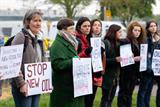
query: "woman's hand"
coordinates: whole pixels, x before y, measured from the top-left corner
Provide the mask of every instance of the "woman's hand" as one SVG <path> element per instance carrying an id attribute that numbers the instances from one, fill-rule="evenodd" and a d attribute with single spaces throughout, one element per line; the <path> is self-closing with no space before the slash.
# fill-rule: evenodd
<path id="1" fill-rule="evenodd" d="M 122 58 L 120 57 L 116 57 L 116 61 L 119 62 L 123 61 L 122 60 Z"/>
<path id="2" fill-rule="evenodd" d="M 24 85 L 20 87 L 20 92 L 24 94 L 26 97 L 27 95 L 28 89 L 28 85 L 25 83 Z"/>
<path id="3" fill-rule="evenodd" d="M 141 60 L 141 57 L 139 56 L 135 56 L 134 58 L 135 59 L 133 60 L 137 62 Z"/>

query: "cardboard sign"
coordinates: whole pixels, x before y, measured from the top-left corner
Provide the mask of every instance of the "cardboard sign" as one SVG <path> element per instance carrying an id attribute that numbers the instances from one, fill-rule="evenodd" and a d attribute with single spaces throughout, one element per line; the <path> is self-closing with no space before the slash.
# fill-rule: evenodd
<path id="1" fill-rule="evenodd" d="M 0 58 L 0 80 L 5 79 L 7 79 L 19 76 L 20 69 L 22 60 L 23 50 L 24 45 L 22 44 L 20 45 L 16 45 L 1 47 Z"/>
<path id="2" fill-rule="evenodd" d="M 140 64 L 140 71 L 146 71 L 147 67 L 147 54 L 148 48 L 148 44 L 141 44 L 140 51 L 140 58 L 141 56 Z"/>
<path id="3" fill-rule="evenodd" d="M 92 61 L 93 72 L 98 72 L 103 70 L 102 62 L 101 51 L 101 38 L 99 37 L 93 37 L 95 38 L 91 38 L 91 46 L 93 47 L 91 55 Z"/>
<path id="4" fill-rule="evenodd" d="M 120 61 L 121 67 L 122 67 L 130 65 L 135 63 L 133 58 L 133 54 L 131 48 L 131 44 L 128 44 L 120 46 L 120 56 L 122 59 L 121 63 Z"/>
<path id="5" fill-rule="evenodd" d="M 74 92 L 74 97 L 82 96 L 84 95 L 91 94 L 92 92 L 92 79 L 91 64 L 91 58 L 73 58 L 73 76 Z"/>
<path id="6" fill-rule="evenodd" d="M 27 96 L 40 94 L 45 93 L 51 93 L 53 89 L 52 84 L 52 76 L 51 63 L 49 62 L 42 62 L 38 63 L 33 63 L 25 64 L 25 81 L 27 82 L 28 86 L 28 92 Z"/>
<path id="7" fill-rule="evenodd" d="M 160 76 L 160 50 L 155 49 L 153 54 L 152 61 L 152 69 L 155 76 Z"/>

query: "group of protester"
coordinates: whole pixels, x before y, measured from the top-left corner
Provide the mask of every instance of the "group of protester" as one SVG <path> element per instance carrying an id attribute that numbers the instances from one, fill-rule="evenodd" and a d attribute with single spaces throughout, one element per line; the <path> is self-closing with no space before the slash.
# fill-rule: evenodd
<path id="1" fill-rule="evenodd" d="M 93 88 L 93 93 L 91 94 L 74 98 L 73 77 L 73 65 L 72 58 L 90 58 L 93 47 L 91 47 L 90 38 L 101 37 L 102 29 L 102 24 L 99 19 L 95 19 L 91 20 L 86 17 L 82 17 L 78 19 L 75 29 L 74 26 L 74 21 L 68 18 L 64 18 L 59 20 L 57 26 L 58 32 L 55 40 L 50 49 L 50 57 L 52 69 L 53 70 L 52 81 L 54 89 L 50 95 L 50 107 L 93 107 L 93 104 L 96 93 L 98 87 L 101 87 L 102 91 L 102 96 L 100 102 L 100 107 L 112 107 L 112 102 L 116 93 L 117 85 L 119 85 L 118 99 L 117 102 L 118 107 L 132 107 L 132 94 L 138 78 L 140 79 L 140 83 L 137 98 L 137 107 L 149 107 L 151 93 L 153 85 L 153 81 L 156 80 L 158 84 L 158 87 L 156 101 L 156 106 L 160 107 L 160 79 L 158 76 L 154 76 L 151 64 L 152 64 L 152 56 L 155 49 L 160 49 L 160 38 L 158 32 L 158 27 L 157 23 L 153 20 L 147 22 L 145 30 L 139 22 L 135 21 L 130 23 L 127 29 L 127 34 L 126 38 L 122 39 L 121 36 L 121 27 L 115 24 L 111 25 L 105 35 L 101 42 L 101 51 L 103 70 L 95 73 L 92 72 Z M 26 38 L 28 38 L 28 43 L 23 52 L 23 56 L 20 76 L 15 78 L 11 79 L 12 94 L 15 102 L 15 107 L 38 107 L 40 95 L 34 95 L 26 97 L 27 91 L 27 85 L 25 81 L 24 74 L 24 64 L 29 63 L 42 62 L 44 54 L 43 51 L 42 41 L 37 38 L 39 31 L 40 33 L 42 18 L 42 13 L 37 9 L 27 11 L 24 17 L 23 22 L 24 27 L 15 37 L 12 42 L 12 45 L 20 44 L 24 44 Z M 131 44 L 131 48 L 135 64 L 130 65 L 123 67 L 119 66 L 122 59 L 120 56 L 120 46 L 124 45 L 126 44 Z M 139 73 L 140 59 L 141 61 L 140 52 L 140 44 L 148 44 L 147 63 L 147 70 Z"/>
<path id="2" fill-rule="evenodd" d="M 121 39 L 121 27 L 114 24 L 110 26 L 108 31 L 107 31 L 101 46 L 103 67 L 104 71 L 100 71 L 96 73 L 92 73 L 93 79 L 93 94 L 82 96 L 77 98 L 73 98 L 73 86 L 72 63 L 72 58 L 76 56 L 81 58 L 90 57 L 92 50 L 90 43 L 90 37 L 101 37 L 102 24 L 100 20 L 96 19 L 90 21 L 87 17 L 81 17 L 76 24 L 76 28 L 74 31 L 74 23 L 72 19 L 61 19 L 58 23 L 57 27 L 60 32 L 57 36 L 51 48 L 51 60 L 53 71 L 53 80 L 54 90 L 51 94 L 51 102 L 50 100 L 51 107 L 84 107 L 82 106 L 89 107 L 93 107 L 93 103 L 96 93 L 97 88 L 99 85 L 102 89 L 102 96 L 100 104 L 100 107 L 112 107 L 112 102 L 117 88 L 117 84 L 119 83 L 118 102 L 118 107 L 132 107 L 132 96 L 138 77 L 140 80 L 140 84 L 137 99 L 137 107 L 149 107 L 151 92 L 153 85 L 153 81 L 155 78 L 158 84 L 158 89 L 157 93 L 156 102 L 157 107 L 160 107 L 159 102 L 159 77 L 153 75 L 153 71 L 151 67 L 151 63 L 154 49 L 159 49 L 159 42 L 160 40 L 158 32 L 158 27 L 157 23 L 153 20 L 147 22 L 146 27 L 146 31 L 143 27 L 139 22 L 135 21 L 130 23 L 127 29 L 127 35 L 125 39 Z M 131 44 L 131 49 L 133 54 L 133 58 L 136 64 L 127 65 L 129 66 L 121 67 L 120 64 L 121 60 L 123 60 L 120 56 L 120 46 L 124 45 L 126 44 Z M 147 70 L 142 72 L 139 71 L 141 57 L 140 56 L 140 44 L 148 44 L 147 63 Z M 62 102 L 61 104 L 61 99 L 68 99 Z M 60 48 L 63 50 L 56 50 Z M 72 52 L 71 49 L 71 45 L 72 47 Z M 102 80 L 102 84 L 100 84 Z"/>

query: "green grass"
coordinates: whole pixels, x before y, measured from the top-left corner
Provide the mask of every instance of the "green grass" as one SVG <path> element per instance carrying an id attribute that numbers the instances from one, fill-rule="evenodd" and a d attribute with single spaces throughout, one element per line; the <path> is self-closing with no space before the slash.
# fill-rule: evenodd
<path id="1" fill-rule="evenodd" d="M 9 98 L 4 100 L 0 100 L 0 107 L 14 107 L 14 105 L 13 98 L 11 97 Z M 41 95 L 40 104 L 39 102 L 39 107 L 48 107 L 49 103 L 49 94 L 43 94 L 45 95 Z M 101 89 L 99 88 L 97 93 L 96 96 L 94 103 L 94 107 L 99 107 L 99 105 L 101 97 Z M 132 104 L 133 102 L 132 107 L 136 107 L 136 100 L 137 94 L 135 93 L 134 92 L 133 97 Z M 151 99 L 151 103 L 150 101 L 151 105 L 150 107 L 156 107 L 155 102 L 155 97 L 152 96 Z M 115 97 L 113 103 L 113 107 L 117 107 L 117 97 Z"/>

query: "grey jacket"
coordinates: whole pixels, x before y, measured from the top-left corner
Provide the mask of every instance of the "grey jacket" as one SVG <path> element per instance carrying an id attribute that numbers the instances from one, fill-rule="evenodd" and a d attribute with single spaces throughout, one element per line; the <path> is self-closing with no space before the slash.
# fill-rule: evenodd
<path id="1" fill-rule="evenodd" d="M 17 88 L 19 88 L 25 84 L 25 80 L 24 75 L 25 74 L 24 71 L 25 73 L 24 68 L 24 64 L 31 63 L 35 63 L 36 61 L 37 55 L 35 50 L 36 50 L 34 45 L 32 45 L 38 43 L 40 45 L 42 52 L 43 53 L 43 44 L 42 40 L 41 42 L 36 42 L 35 38 L 31 37 L 32 36 L 28 34 L 30 33 L 25 33 L 25 35 L 22 31 L 18 33 L 14 38 L 12 42 L 12 45 L 23 44 L 24 44 L 25 38 L 24 36 L 28 36 L 26 38 L 28 37 L 28 43 L 26 47 L 25 46 L 25 51 L 23 52 L 23 56 L 22 60 L 21 69 L 23 76 L 24 77 L 20 76 L 15 78 L 13 78 L 11 83 L 14 85 L 16 85 Z M 43 58 L 43 54 L 42 55 L 42 60 Z M 35 43 L 32 43 L 33 42 Z"/>

